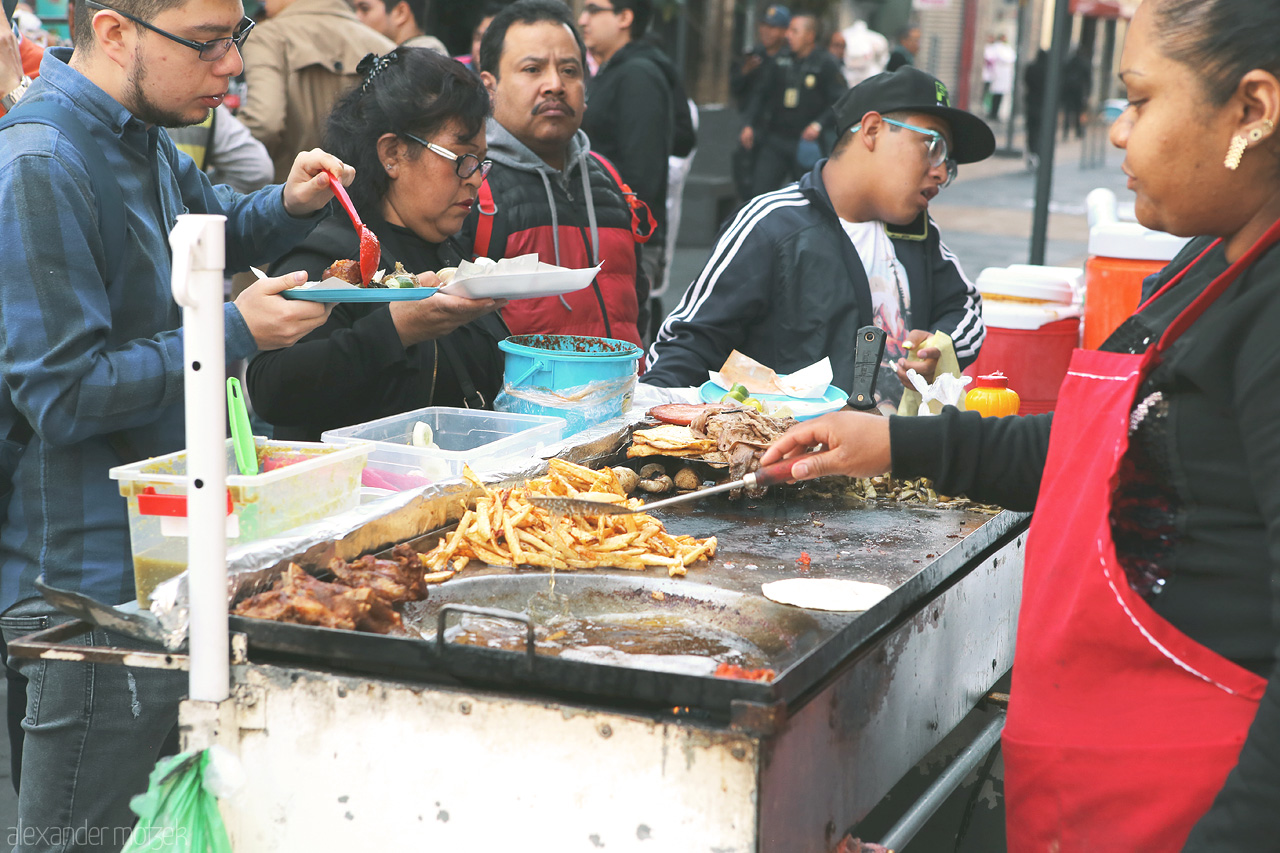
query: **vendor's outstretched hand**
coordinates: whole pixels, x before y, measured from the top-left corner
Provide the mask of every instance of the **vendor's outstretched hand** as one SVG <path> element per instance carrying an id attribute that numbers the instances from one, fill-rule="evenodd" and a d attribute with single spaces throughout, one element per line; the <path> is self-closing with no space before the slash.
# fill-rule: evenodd
<path id="1" fill-rule="evenodd" d="M 760 460 L 761 467 L 781 459 L 805 453 L 820 444 L 826 449 L 811 458 L 797 462 L 791 473 L 797 481 L 832 475 L 865 477 L 881 475 L 890 469 L 891 460 L 888 417 L 858 412 L 838 412 L 798 424 L 775 441 Z"/>
<path id="2" fill-rule="evenodd" d="M 235 304 L 244 318 L 260 350 L 267 351 L 289 346 L 326 321 L 332 308 L 332 303 L 321 303 L 299 300 L 288 300 L 279 294 L 286 289 L 304 283 L 307 279 L 306 272 L 297 272 L 278 277 L 260 279 L 244 290 L 235 300 Z"/>
<path id="3" fill-rule="evenodd" d="M 923 347 L 919 346 L 932 335 L 926 331 L 917 329 L 910 331 L 904 341 L 908 354 L 898 361 L 896 368 L 897 375 L 905 388 L 914 388 L 906 374 L 908 370 L 913 369 L 927 382 L 933 383 L 941 350 L 936 347 Z"/>
<path id="4" fill-rule="evenodd" d="M 461 326 L 506 305 L 506 299 L 473 299 L 441 293 L 437 293 L 428 299 L 390 303 L 390 309 L 393 323 L 405 347 L 444 336 Z M 441 283 L 437 275 L 431 271 L 418 276 L 419 287 L 439 287 Z"/>
<path id="5" fill-rule="evenodd" d="M 284 185 L 283 198 L 285 209 L 292 216 L 305 217 L 322 208 L 334 197 L 328 179 L 322 174 L 327 172 L 340 178 L 343 186 L 349 186 L 354 178 L 355 168 L 345 164 L 338 158 L 317 148 L 297 155 Z"/>

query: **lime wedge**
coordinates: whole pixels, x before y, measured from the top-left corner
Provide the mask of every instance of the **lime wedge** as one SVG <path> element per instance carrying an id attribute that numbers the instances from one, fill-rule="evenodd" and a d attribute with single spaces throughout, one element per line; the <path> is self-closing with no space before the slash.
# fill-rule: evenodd
<path id="1" fill-rule="evenodd" d="M 415 423 L 412 434 L 412 446 L 422 448 L 432 448 L 435 446 L 433 440 L 433 433 L 431 427 L 424 422 L 419 421 Z"/>

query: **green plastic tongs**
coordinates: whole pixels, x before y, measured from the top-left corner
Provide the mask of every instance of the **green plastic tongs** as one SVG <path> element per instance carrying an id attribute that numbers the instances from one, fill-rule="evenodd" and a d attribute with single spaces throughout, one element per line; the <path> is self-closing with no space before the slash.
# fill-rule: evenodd
<path id="1" fill-rule="evenodd" d="M 242 389 L 239 379 L 230 376 L 227 380 L 227 400 L 229 417 L 236 461 L 241 475 L 255 475 L 259 473 L 259 468 L 255 442 Z"/>

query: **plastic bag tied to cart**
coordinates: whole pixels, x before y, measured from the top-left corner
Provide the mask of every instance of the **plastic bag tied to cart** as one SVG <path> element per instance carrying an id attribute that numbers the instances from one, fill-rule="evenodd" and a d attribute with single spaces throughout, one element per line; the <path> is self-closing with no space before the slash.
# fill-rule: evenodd
<path id="1" fill-rule="evenodd" d="M 121 853 L 142 853 L 146 851 L 165 851 L 169 853 L 232 853 L 232 847 L 217 805 L 218 797 L 231 794 L 239 785 L 240 766 L 234 755 L 221 747 L 216 746 L 207 750 L 184 753 L 160 760 L 151 774 L 147 791 L 132 798 L 130 807 L 140 818 Z"/>

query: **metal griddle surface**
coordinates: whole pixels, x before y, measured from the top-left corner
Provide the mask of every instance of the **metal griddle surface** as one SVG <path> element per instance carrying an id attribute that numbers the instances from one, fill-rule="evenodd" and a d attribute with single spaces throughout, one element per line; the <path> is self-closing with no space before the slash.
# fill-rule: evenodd
<path id="1" fill-rule="evenodd" d="M 972 568 L 1025 525 L 1027 516 L 1008 512 L 995 516 L 969 511 L 884 503 L 870 504 L 847 494 L 792 486 L 756 500 L 731 501 L 722 495 L 657 513 L 671 533 L 719 538 L 716 560 L 694 564 L 685 579 L 669 579 L 660 568 L 645 572 L 601 570 L 557 574 L 558 591 L 571 595 L 574 588 L 630 593 L 659 590 L 694 601 L 747 602 L 782 608 L 761 596 L 761 583 L 793 577 L 842 578 L 886 584 L 895 592 L 862 614 L 801 611 L 811 629 L 779 661 L 774 682 L 763 683 L 670 672 L 479 647 L 332 630 L 233 617 L 233 628 L 248 633 L 252 649 L 278 653 L 296 661 L 429 682 L 458 683 L 593 701 L 632 708 L 692 707 L 716 717 L 727 716 L 734 700 L 791 706 L 804 701 L 834 670 L 882 630 L 919 609 L 943 587 Z M 505 567 L 475 567 L 475 562 L 455 579 L 432 588 L 432 601 L 491 606 L 514 571 Z M 536 586 L 549 578 L 543 571 L 520 573 Z M 414 541 L 419 550 L 427 550 L 437 538 L 433 534 Z"/>

